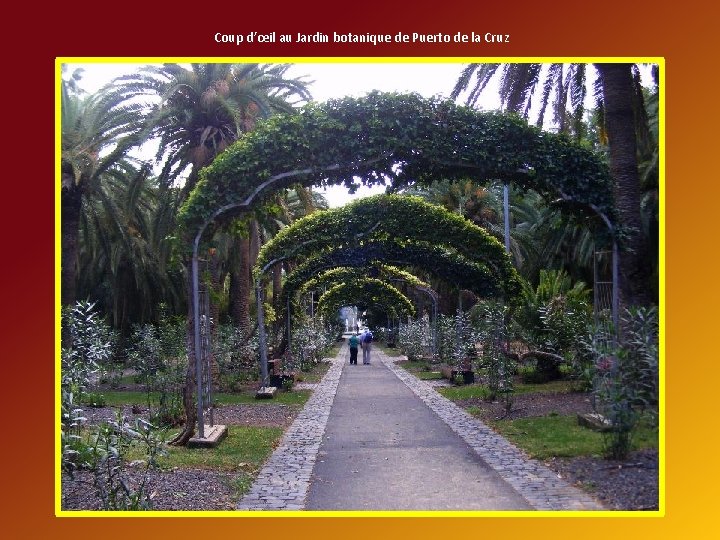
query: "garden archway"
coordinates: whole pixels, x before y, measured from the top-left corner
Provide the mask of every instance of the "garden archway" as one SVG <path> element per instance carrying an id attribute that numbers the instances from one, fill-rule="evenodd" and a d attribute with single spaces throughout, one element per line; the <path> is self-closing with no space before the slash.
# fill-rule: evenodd
<path id="1" fill-rule="evenodd" d="M 278 115 L 261 124 L 218 156 L 212 164 L 201 172 L 199 182 L 180 210 L 178 221 L 192 255 L 191 265 L 194 348 L 190 361 L 200 370 L 200 342 L 198 249 L 204 233 L 251 209 L 270 194 L 294 184 L 314 186 L 343 184 L 352 191 L 359 185 L 388 184 L 392 190 L 415 183 L 426 185 L 439 178 L 453 180 L 471 177 L 480 184 L 498 180 L 527 189 L 532 188 L 547 198 L 571 201 L 570 211 L 586 215 L 600 215 L 611 229 L 614 218 L 611 180 L 607 166 L 597 155 L 564 137 L 538 130 L 517 117 L 498 113 L 479 112 L 446 100 L 423 98 L 416 94 L 393 94 L 373 93 L 363 98 L 348 98 L 309 105 L 292 115 Z M 198 426 L 202 438 L 202 404 L 198 403 Z M 187 429 L 176 440 L 188 439 Z M 259 323 L 260 338 L 264 341 L 264 330 Z M 198 399 L 201 392 L 198 372 Z"/>

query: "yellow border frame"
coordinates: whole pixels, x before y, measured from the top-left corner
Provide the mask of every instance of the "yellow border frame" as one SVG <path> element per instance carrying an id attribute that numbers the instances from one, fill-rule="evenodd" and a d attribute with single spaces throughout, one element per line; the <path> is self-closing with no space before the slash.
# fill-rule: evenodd
<path id="1" fill-rule="evenodd" d="M 338 517 L 401 517 L 405 518 L 470 517 L 488 518 L 495 517 L 515 518 L 520 517 L 624 517 L 643 518 L 664 517 L 666 500 L 665 485 L 666 452 L 665 353 L 665 112 L 665 93 L 666 67 L 664 57 L 391 57 L 359 57 L 345 58 L 323 57 L 124 57 L 58 57 L 55 61 L 55 152 L 56 156 L 55 223 L 55 450 L 55 516 L 60 517 L 200 517 L 249 518 L 281 517 L 285 518 Z M 464 63 L 600 63 L 621 62 L 657 64 L 660 69 L 659 106 L 659 242 L 659 387 L 660 396 L 659 411 L 659 509 L 655 511 L 399 511 L 272 511 L 254 512 L 232 511 L 152 511 L 142 512 L 120 511 L 70 511 L 61 509 L 61 427 L 58 420 L 61 414 L 60 378 L 61 324 L 60 266 L 61 248 L 60 194 L 61 176 L 61 66 L 68 63 L 103 64 L 147 64 L 168 62 L 181 63 L 203 62 L 208 63 L 253 62 L 274 63 L 375 63 L 379 64 Z"/>

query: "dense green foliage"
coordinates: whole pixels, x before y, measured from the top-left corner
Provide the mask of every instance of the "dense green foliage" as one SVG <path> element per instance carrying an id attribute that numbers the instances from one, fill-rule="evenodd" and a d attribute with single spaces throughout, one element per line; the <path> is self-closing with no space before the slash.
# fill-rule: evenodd
<path id="1" fill-rule="evenodd" d="M 281 262 L 303 261 L 286 276 L 279 308 L 285 309 L 288 299 L 309 282 L 316 286 L 321 272 L 328 272 L 327 279 L 340 276 L 358 275 L 358 268 L 373 267 L 379 278 L 387 280 L 399 279 L 417 287 L 427 285 L 411 274 L 385 270 L 381 263 L 420 268 L 455 287 L 465 288 L 479 295 L 512 299 L 520 293 L 520 281 L 500 243 L 482 229 L 441 207 L 429 204 L 416 197 L 389 195 L 380 195 L 356 201 L 342 208 L 318 212 L 301 219 L 283 230 L 261 250 L 255 270 L 257 276 Z M 353 305 L 347 300 L 344 305 Z"/>
<path id="2" fill-rule="evenodd" d="M 336 314 L 341 306 L 356 305 L 361 310 L 379 306 L 389 316 L 395 318 L 414 314 L 415 310 L 410 300 L 393 286 L 381 280 L 366 277 L 357 280 L 338 284 L 327 290 L 319 299 L 318 310 L 328 315 Z"/>
<path id="3" fill-rule="evenodd" d="M 308 105 L 292 116 L 278 115 L 258 125 L 254 131 L 232 145 L 201 173 L 201 179 L 181 211 L 179 220 L 191 236 L 220 209 L 228 205 L 255 204 L 255 199 L 293 184 L 314 185 L 344 184 L 352 189 L 357 183 L 374 184 L 390 182 L 395 189 L 411 183 L 428 184 L 440 178 L 461 179 L 471 176 L 478 179 L 511 181 L 522 188 L 532 188 L 548 198 L 570 197 L 586 209 L 591 205 L 607 215 L 613 215 L 610 177 L 606 166 L 594 153 L 562 137 L 529 126 L 518 117 L 494 113 L 483 113 L 442 100 L 423 98 L 415 94 L 386 94 L 375 92 L 363 98 L 348 98 Z"/>
<path id="4" fill-rule="evenodd" d="M 315 278 L 309 280 L 300 288 L 302 292 L 329 286 L 343 282 L 356 280 L 365 277 L 374 270 L 377 278 L 387 281 L 394 281 L 403 282 L 412 287 L 429 287 L 429 284 L 421 280 L 416 276 L 410 273 L 390 265 L 378 264 L 371 268 L 369 271 L 363 268 L 341 267 L 331 269 L 324 272 Z"/>
<path id="5" fill-rule="evenodd" d="M 468 259 L 480 259 L 496 273 L 506 279 L 514 273 L 512 266 L 500 243 L 483 229 L 474 225 L 466 219 L 439 206 L 430 204 L 416 197 L 392 195 L 379 195 L 355 201 L 343 207 L 313 214 L 297 221 L 282 231 L 265 246 L 258 257 L 257 266 L 262 268 L 272 260 L 289 256 L 296 257 L 344 246 L 350 251 L 365 241 L 391 239 L 401 244 L 416 242 L 426 242 L 434 245 L 450 247 Z"/>

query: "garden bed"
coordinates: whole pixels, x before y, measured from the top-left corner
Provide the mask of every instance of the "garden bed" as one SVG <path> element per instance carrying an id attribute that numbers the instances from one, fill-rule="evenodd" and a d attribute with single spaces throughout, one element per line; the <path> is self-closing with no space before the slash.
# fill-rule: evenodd
<path id="1" fill-rule="evenodd" d="M 238 503 L 241 496 L 249 487 L 264 459 L 254 464 L 250 459 L 238 463 L 228 456 L 233 465 L 228 467 L 222 464 L 209 464 L 201 466 L 186 466 L 150 471 L 148 482 L 153 510 L 175 510 L 188 511 L 233 510 Z M 236 404 L 219 406 L 216 410 L 215 421 L 229 426 L 229 439 L 236 437 L 242 438 L 243 434 L 238 435 L 236 431 L 243 428 L 276 428 L 284 431 L 292 422 L 302 407 L 292 405 L 272 404 L 253 405 Z M 102 510 L 101 501 L 95 494 L 90 473 L 78 472 L 74 481 L 64 476 L 62 486 L 63 510 Z M 95 424 L 115 417 L 116 408 L 107 407 L 85 410 L 89 424 Z M 133 487 L 142 474 L 133 467 L 128 467 L 128 483 Z M 122 410 L 131 419 L 136 416 L 129 405 Z M 233 444 L 232 439 L 221 443 L 220 454 L 229 444 Z M 195 453 L 201 462 L 200 454 L 202 450 L 187 450 Z"/>
<path id="2" fill-rule="evenodd" d="M 658 449 L 649 448 L 632 452 L 624 461 L 607 460 L 598 455 L 571 457 L 552 457 L 541 459 L 545 464 L 568 482 L 597 497 L 610 510 L 657 510 L 659 497 Z M 520 393 L 513 396 L 513 403 L 510 412 L 506 413 L 504 403 L 487 401 L 481 398 L 473 398 L 454 400 L 457 404 L 492 426 L 505 421 L 536 417 L 571 417 L 592 411 L 590 395 L 585 393 Z"/>

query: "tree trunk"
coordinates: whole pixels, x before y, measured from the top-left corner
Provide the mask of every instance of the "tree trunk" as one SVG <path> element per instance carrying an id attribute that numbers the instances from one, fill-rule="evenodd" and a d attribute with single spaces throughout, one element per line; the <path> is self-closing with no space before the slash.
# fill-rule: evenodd
<path id="1" fill-rule="evenodd" d="M 248 237 L 238 237 L 233 248 L 233 258 L 230 273 L 230 309 L 231 317 L 237 328 L 246 336 L 250 327 L 250 300 L 252 288 L 251 288 L 250 265 L 250 241 Z"/>
<path id="2" fill-rule="evenodd" d="M 185 416 L 185 427 L 167 444 L 178 446 L 184 446 L 195 433 L 195 426 L 197 422 L 197 417 L 196 404 L 194 398 L 196 383 L 196 362 L 194 332 L 194 309 L 191 265 L 186 261 L 186 270 L 188 289 L 188 313 L 186 339 L 188 359 L 188 363 L 186 373 L 186 379 L 182 397 Z"/>
<path id="3" fill-rule="evenodd" d="M 61 199 L 61 300 L 62 306 L 73 305 L 76 300 L 79 244 L 78 242 L 80 217 L 82 208 L 82 189 L 75 182 L 72 174 L 63 172 L 62 178 Z"/>
<path id="4" fill-rule="evenodd" d="M 620 273 L 620 296 L 621 306 L 626 307 L 632 305 L 650 305 L 652 296 L 649 284 L 652 273 L 649 263 L 647 241 L 642 231 L 640 203 L 641 204 L 640 185 L 637 161 L 637 148 L 633 102 L 633 82 L 630 64 L 595 64 L 602 78 L 605 109 L 605 125 L 608 138 L 611 174 L 614 180 L 614 196 L 620 224 L 626 234 L 625 241 L 621 244 L 619 265 Z"/>

